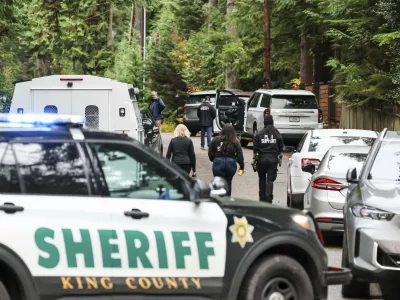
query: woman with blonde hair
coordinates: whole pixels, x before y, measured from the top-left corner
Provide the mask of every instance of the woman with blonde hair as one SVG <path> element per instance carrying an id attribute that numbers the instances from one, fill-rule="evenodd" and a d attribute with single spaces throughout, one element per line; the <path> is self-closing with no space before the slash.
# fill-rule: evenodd
<path id="1" fill-rule="evenodd" d="M 170 142 L 166 156 L 167 159 L 170 160 L 179 166 L 185 171 L 189 174 L 192 169 L 192 176 L 196 178 L 196 158 L 194 150 L 193 142 L 190 138 L 190 133 L 186 126 L 180 123 L 176 128 L 174 132 L 174 138 Z"/>

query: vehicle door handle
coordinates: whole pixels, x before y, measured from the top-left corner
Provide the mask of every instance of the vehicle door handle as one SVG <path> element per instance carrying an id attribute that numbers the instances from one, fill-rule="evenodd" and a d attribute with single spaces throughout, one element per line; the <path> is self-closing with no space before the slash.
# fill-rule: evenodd
<path id="1" fill-rule="evenodd" d="M 24 207 L 20 206 L 15 206 L 15 204 L 11 203 L 5 203 L 2 205 L 0 205 L 0 210 L 2 210 L 6 213 L 8 214 L 12 214 L 16 212 L 22 212 L 24 209 Z"/>
<path id="2" fill-rule="evenodd" d="M 126 211 L 125 210 L 124 215 L 128 217 L 132 217 L 133 219 L 137 219 L 148 218 L 150 213 L 142 212 L 138 209 L 133 209 L 130 211 Z"/>

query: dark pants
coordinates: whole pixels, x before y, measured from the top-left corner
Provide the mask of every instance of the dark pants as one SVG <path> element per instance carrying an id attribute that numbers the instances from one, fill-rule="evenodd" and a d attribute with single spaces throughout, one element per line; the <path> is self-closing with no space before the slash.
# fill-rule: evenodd
<path id="1" fill-rule="evenodd" d="M 258 165 L 259 187 L 259 197 L 260 201 L 264 201 L 267 202 L 272 203 L 273 199 L 273 182 L 277 179 L 277 174 L 278 158 L 274 156 L 259 156 L 258 161 Z"/>
<path id="2" fill-rule="evenodd" d="M 190 164 L 179 164 L 179 167 L 189 174 L 190 174 L 191 168 L 192 170 L 192 165 Z"/>
<path id="3" fill-rule="evenodd" d="M 229 191 L 227 191 L 227 196 L 231 196 L 232 186 L 232 180 L 236 172 L 237 168 L 237 163 L 235 159 L 231 158 L 227 158 L 223 157 L 225 158 L 217 158 L 214 160 L 212 169 L 214 177 L 221 177 L 226 180 L 229 186 Z"/>
<path id="4" fill-rule="evenodd" d="M 209 146 L 211 141 L 212 133 L 212 127 L 201 127 L 201 147 L 204 148 L 205 146 L 205 133 L 207 133 L 207 146 Z"/>

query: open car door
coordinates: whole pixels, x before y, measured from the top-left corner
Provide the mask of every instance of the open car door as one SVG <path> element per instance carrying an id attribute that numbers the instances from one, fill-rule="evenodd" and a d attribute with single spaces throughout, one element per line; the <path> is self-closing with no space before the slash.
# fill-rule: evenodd
<path id="1" fill-rule="evenodd" d="M 246 123 L 246 102 L 242 99 L 241 99 L 232 92 L 227 90 L 220 90 L 216 89 L 216 98 L 215 102 L 216 112 L 216 119 L 214 129 L 214 133 L 219 133 L 225 124 L 232 124 L 236 131 L 239 136 L 244 132 L 244 126 Z"/>

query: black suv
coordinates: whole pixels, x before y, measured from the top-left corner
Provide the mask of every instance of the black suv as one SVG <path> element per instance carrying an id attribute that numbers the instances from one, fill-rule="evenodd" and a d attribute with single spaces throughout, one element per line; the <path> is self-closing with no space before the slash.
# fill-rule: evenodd
<path id="1" fill-rule="evenodd" d="M 1 194 L 0 217 L 3 228 L 0 233 L 0 300 L 100 299 L 104 300 L 143 299 L 276 299 L 327 299 L 327 285 L 348 283 L 351 277 L 348 269 L 327 268 L 327 256 L 319 239 L 318 230 L 312 217 L 298 211 L 258 202 L 224 198 L 226 182 L 217 177 L 211 185 L 193 179 L 148 147 L 124 135 L 83 129 L 84 121 L 60 116 L 28 116 L 0 115 L 0 190 Z"/>

